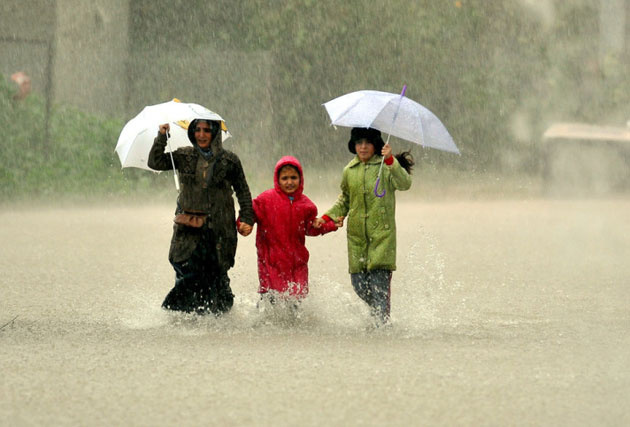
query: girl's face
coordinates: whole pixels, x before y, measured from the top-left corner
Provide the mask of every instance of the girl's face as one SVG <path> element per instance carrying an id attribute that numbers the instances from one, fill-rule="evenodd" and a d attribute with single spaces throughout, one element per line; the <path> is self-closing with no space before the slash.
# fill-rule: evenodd
<path id="1" fill-rule="evenodd" d="M 204 149 L 209 147 L 212 139 L 212 135 L 209 123 L 202 121 L 196 123 L 194 135 L 197 143 L 200 148 Z"/>
<path id="2" fill-rule="evenodd" d="M 355 149 L 360 161 L 362 162 L 366 162 L 371 159 L 375 152 L 374 145 L 366 139 L 362 139 L 355 143 Z"/>
<path id="3" fill-rule="evenodd" d="M 278 177 L 279 184 L 282 191 L 287 194 L 291 194 L 295 192 L 298 188 L 300 183 L 300 178 L 298 173 L 293 167 L 287 166 L 283 166 L 280 171 Z"/>

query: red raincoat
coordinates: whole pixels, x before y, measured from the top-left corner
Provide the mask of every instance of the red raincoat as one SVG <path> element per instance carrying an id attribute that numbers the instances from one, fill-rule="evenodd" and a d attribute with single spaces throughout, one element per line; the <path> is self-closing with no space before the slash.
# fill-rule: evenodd
<path id="1" fill-rule="evenodd" d="M 257 224 L 256 243 L 258 257 L 259 293 L 265 293 L 271 290 L 302 298 L 308 294 L 308 267 L 309 253 L 305 245 L 305 235 L 314 236 L 324 234 L 337 229 L 333 222 L 329 221 L 318 230 L 311 225 L 317 214 L 317 209 L 314 203 L 303 193 L 304 177 L 301 165 L 297 159 L 291 156 L 285 156 L 278 161 L 274 170 L 274 188 L 265 191 L 252 201 Z M 300 177 L 299 188 L 292 194 L 293 200 L 281 190 L 278 179 L 278 171 L 287 164 L 297 167 Z"/>

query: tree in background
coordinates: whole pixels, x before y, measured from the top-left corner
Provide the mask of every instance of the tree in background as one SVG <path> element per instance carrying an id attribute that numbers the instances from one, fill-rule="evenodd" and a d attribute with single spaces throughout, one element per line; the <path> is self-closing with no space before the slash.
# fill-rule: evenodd
<path id="1" fill-rule="evenodd" d="M 239 95 L 264 82 L 270 129 L 253 149 L 249 140 L 236 148 L 274 159 L 287 152 L 304 159 L 305 167 L 326 167 L 332 162 L 345 163 L 347 129 L 333 129 L 321 104 L 342 94 L 363 88 L 397 92 L 407 83 L 407 95 L 433 111 L 448 127 L 462 153 L 461 157 L 396 141 L 401 148 L 411 148 L 424 165 L 470 171 L 539 173 L 542 132 L 555 120 L 623 125 L 630 117 L 629 33 L 626 28 L 625 51 L 602 55 L 600 43 L 602 2 L 598 0 L 503 1 L 465 0 L 456 1 L 356 0 L 339 1 L 329 0 L 218 0 L 210 3 L 200 0 L 131 0 L 128 111 L 137 112 L 147 103 L 147 93 L 164 102 L 158 77 L 168 81 L 175 65 L 185 66 L 192 57 L 206 51 L 209 56 L 200 60 L 214 67 L 226 52 L 237 52 L 236 58 L 248 58 L 247 66 L 260 66 L 266 82 L 243 80 Z M 112 154 L 123 116 L 112 120 L 90 116 L 58 105 L 51 116 L 52 152 L 72 176 L 94 176 L 94 182 L 107 182 L 117 161 Z M 2 128 L 7 130 L 8 142 L 2 149 L 3 160 L 16 158 L 25 146 L 36 147 L 41 134 L 42 100 L 31 94 L 19 108 L 9 99 L 0 100 Z M 5 160 L 0 173 L 8 188 L 28 181 L 42 170 L 59 181 L 67 178 L 47 168 L 61 165 L 50 162 L 24 176 L 26 168 Z M 220 79 L 203 85 L 221 87 L 226 95 L 211 94 L 221 108 L 229 108 L 235 113 L 258 100 L 232 97 L 233 88 Z M 189 82 L 174 83 L 192 98 L 196 89 L 188 88 Z M 44 186 L 63 191 L 73 185 L 57 185 L 48 180 Z M 143 179 L 132 171 L 124 171 L 131 181 Z M 237 63 L 221 73 L 239 72 Z M 234 122 L 245 129 L 255 124 Z M 618 14 L 630 15 L 629 5 Z M 90 159 L 87 163 L 75 161 L 80 156 Z M 101 142 L 86 145 L 88 139 Z"/>

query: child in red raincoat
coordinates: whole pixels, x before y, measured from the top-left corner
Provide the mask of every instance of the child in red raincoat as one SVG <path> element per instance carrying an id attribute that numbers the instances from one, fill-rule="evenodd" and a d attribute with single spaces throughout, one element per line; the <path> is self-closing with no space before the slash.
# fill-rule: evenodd
<path id="1" fill-rule="evenodd" d="M 258 259 L 259 291 L 261 297 L 271 292 L 271 303 L 278 296 L 286 296 L 300 300 L 308 294 L 308 267 L 309 253 L 305 245 L 305 236 L 320 235 L 337 230 L 337 224 L 331 221 L 317 227 L 312 224 L 317 215 L 317 209 L 314 203 L 303 193 L 304 177 L 301 165 L 297 159 L 291 156 L 284 156 L 277 162 L 274 172 L 274 188 L 265 191 L 252 201 L 257 225 L 256 242 Z M 251 229 L 248 225 L 241 234 L 248 235 Z"/>

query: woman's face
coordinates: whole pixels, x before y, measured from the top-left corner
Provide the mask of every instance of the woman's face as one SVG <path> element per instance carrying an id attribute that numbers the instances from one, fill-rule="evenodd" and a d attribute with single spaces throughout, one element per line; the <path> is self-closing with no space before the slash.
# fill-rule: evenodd
<path id="1" fill-rule="evenodd" d="M 366 162 L 371 159 L 374 154 L 375 150 L 374 145 L 366 139 L 362 139 L 357 141 L 355 145 L 355 149 L 360 161 L 362 162 Z"/>
<path id="2" fill-rule="evenodd" d="M 289 166 L 284 166 L 280 171 L 278 177 L 279 184 L 282 191 L 287 194 L 291 194 L 295 192 L 299 187 L 300 181 L 300 177 L 298 172 L 293 168 Z"/>
<path id="3" fill-rule="evenodd" d="M 194 134 L 198 146 L 204 149 L 209 147 L 212 137 L 210 126 L 207 122 L 201 121 L 197 121 Z"/>

